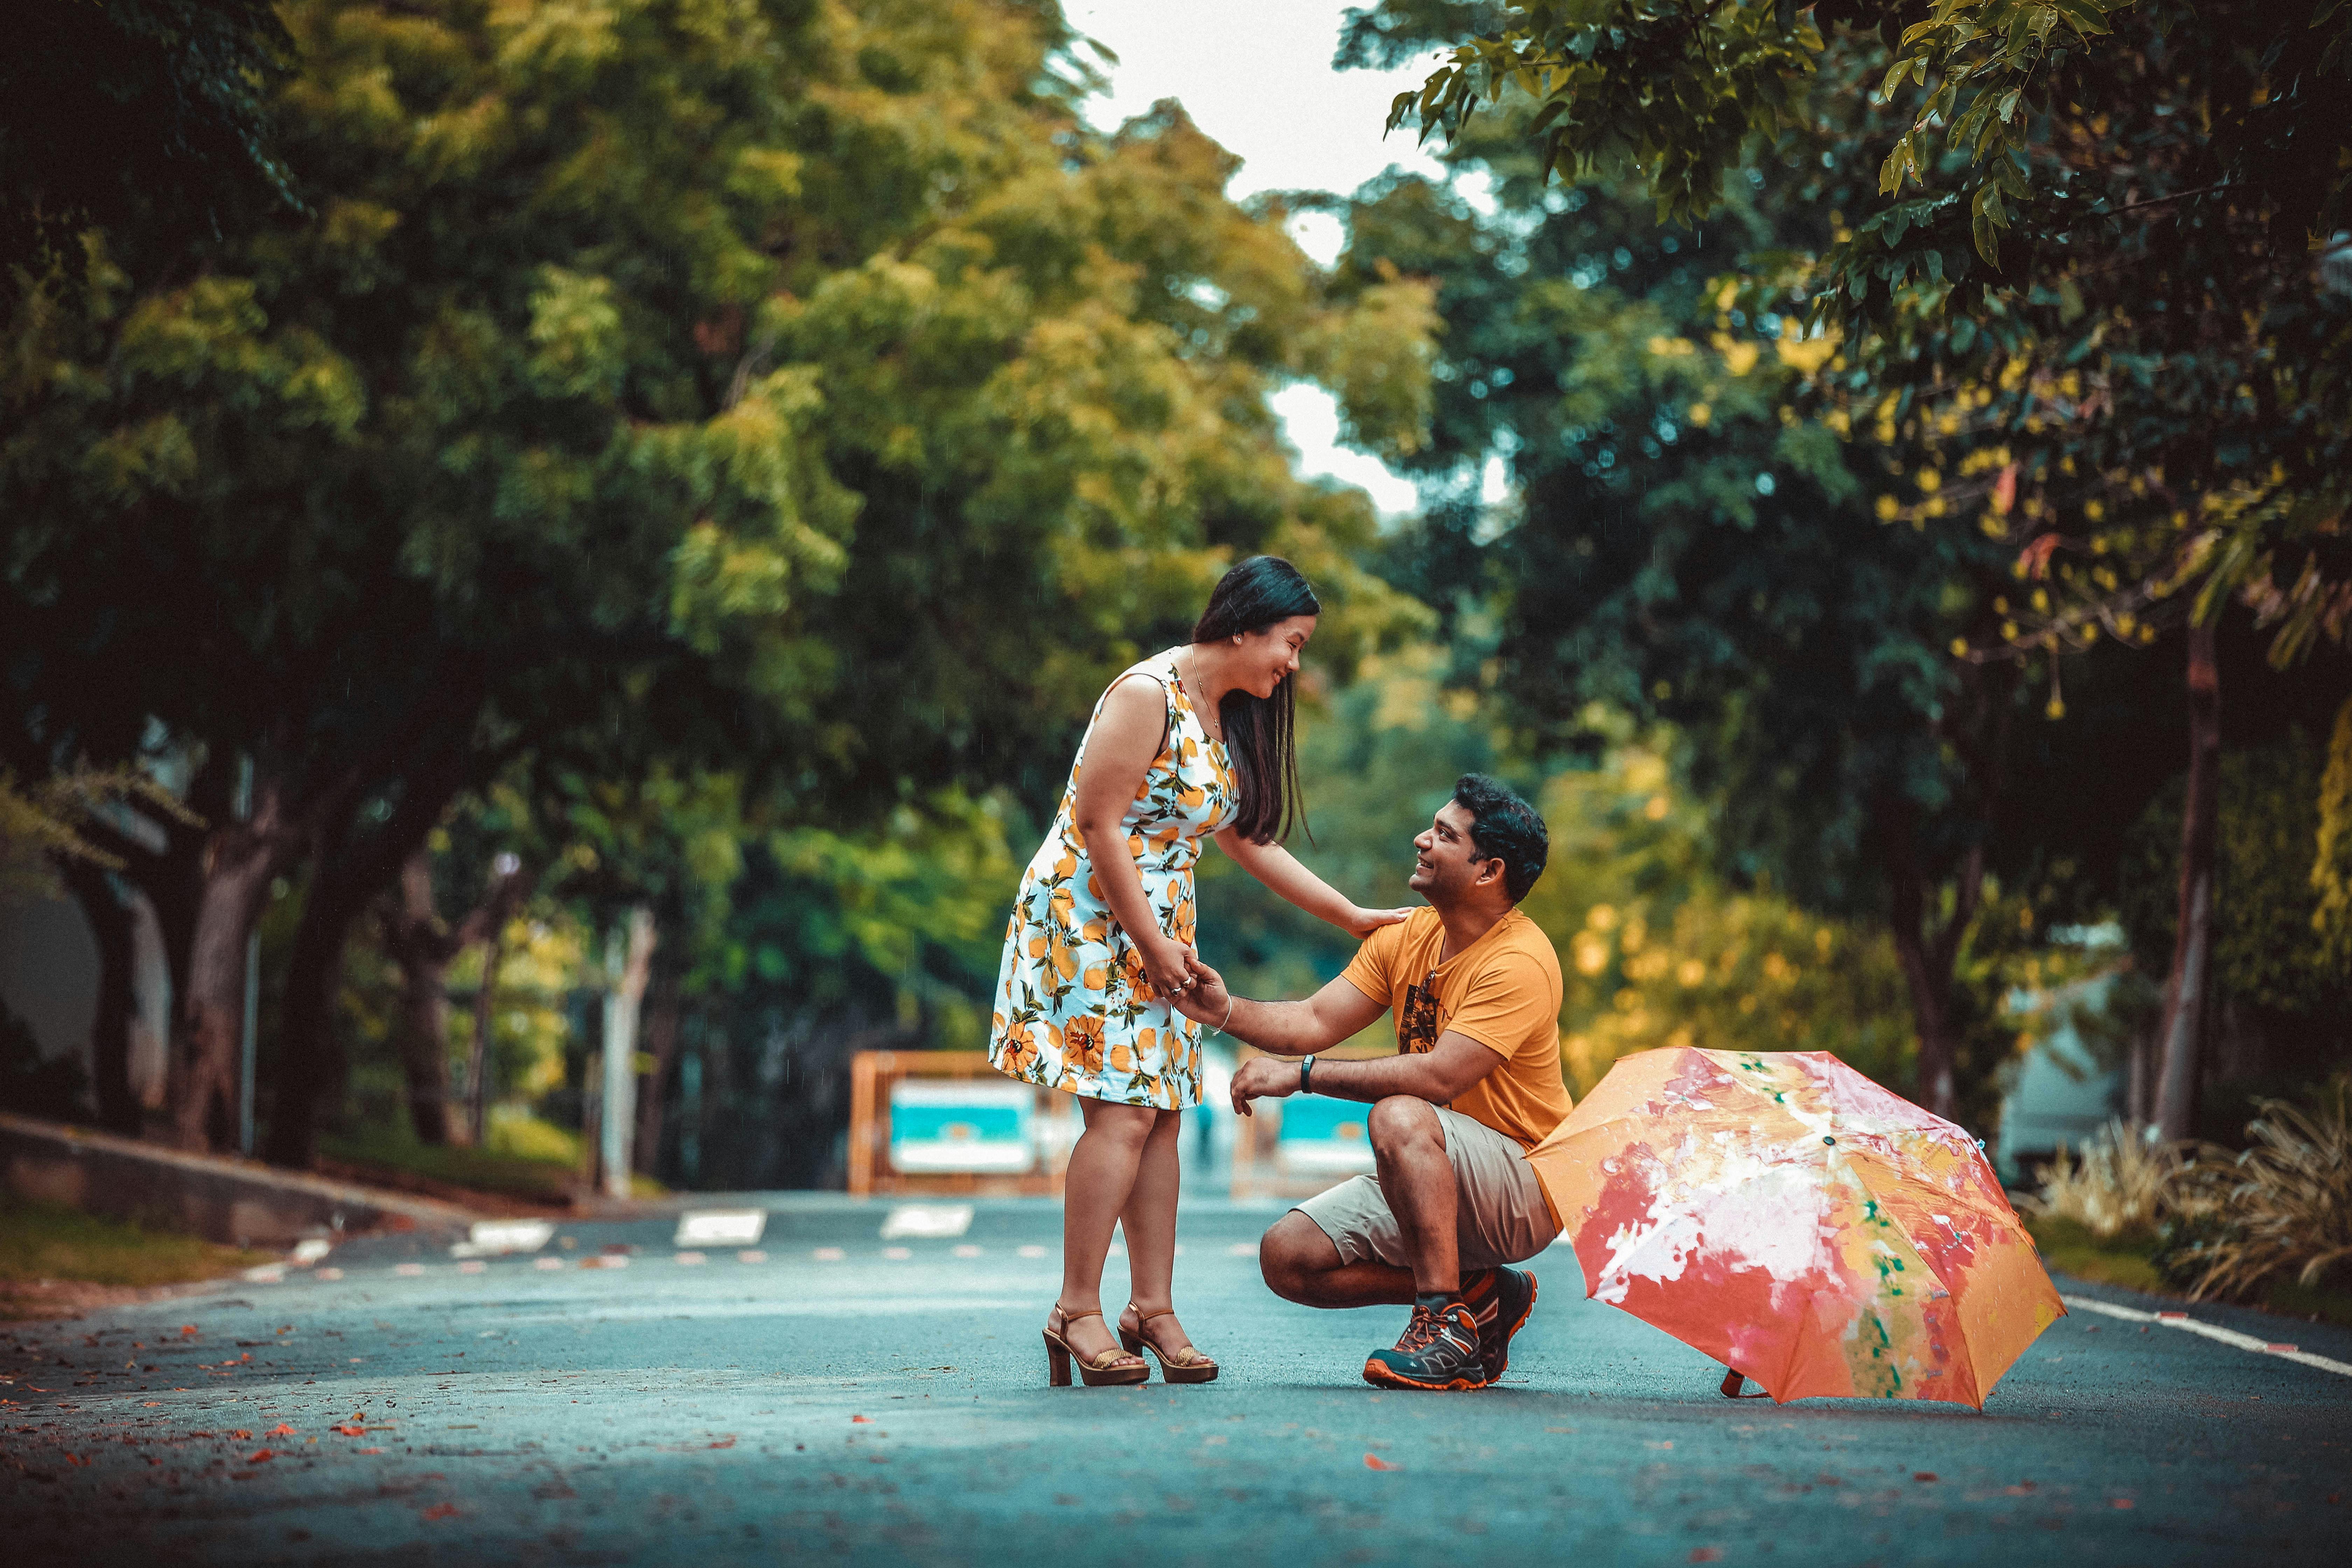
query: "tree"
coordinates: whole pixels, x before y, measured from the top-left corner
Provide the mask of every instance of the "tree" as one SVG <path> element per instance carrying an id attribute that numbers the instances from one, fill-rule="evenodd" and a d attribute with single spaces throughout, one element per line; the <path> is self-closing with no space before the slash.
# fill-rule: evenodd
<path id="1" fill-rule="evenodd" d="M 959 784 L 1057 785 L 1074 729 L 1103 679 L 1190 615 L 1224 560 L 1264 546 L 1293 552 L 1332 595 L 1341 656 L 1394 619 L 1397 596 L 1346 562 L 1372 522 L 1363 498 L 1294 481 L 1263 394 L 1275 377 L 1318 375 L 1340 391 L 1368 442 L 1411 443 L 1423 389 L 1426 291 L 1401 282 L 1331 302 L 1279 223 L 1223 199 L 1232 161 L 1168 108 L 1108 138 L 1083 131 L 1060 20 L 1026 5 L 824 5 L 748 4 L 719 26 L 696 6 L 662 3 L 612 15 L 305 0 L 285 11 L 305 67 L 277 100 L 284 152 L 317 216 L 250 232 L 198 278 L 133 276 L 96 238 L 92 270 L 21 301 L 0 481 L 9 512 L 12 692 L 35 754 L 138 755 L 152 715 L 195 768 L 191 800 L 213 826 L 129 867 L 154 880 L 184 956 L 176 1113 L 184 1140 L 216 1136 L 236 1033 L 244 938 L 273 878 L 308 867 L 283 1004 L 270 1155 L 300 1163 L 336 1072 L 330 1024 L 344 935 L 460 796 L 519 760 L 604 781 L 732 772 L 779 824 L 850 826 Z"/>
<path id="2" fill-rule="evenodd" d="M 56 268 L 76 272 L 85 258 L 78 237 L 96 226 L 164 258 L 215 243 L 257 210 L 299 206 L 289 173 L 272 149 L 268 95 L 292 73 L 292 43 L 270 0 L 31 0 L 13 19 L 9 50 L 0 57 L 0 285 L 13 294 Z"/>
<path id="3" fill-rule="evenodd" d="M 2331 519 L 2341 513 L 2351 317 L 2310 263 L 2342 203 L 2345 105 L 2338 18 L 2313 50 L 2302 47 L 2307 6 L 2144 6 L 2110 39 L 2095 8 L 1950 5 L 1888 39 L 1751 5 L 1716 7 L 1698 22 L 1675 4 L 1589 8 L 1531 5 L 1493 17 L 1457 6 L 1387 6 L 1362 35 L 1398 41 L 1482 26 L 1396 115 L 1461 138 L 1474 107 L 1490 102 L 1543 170 L 1622 175 L 1671 217 L 1726 219 L 1738 186 L 1778 169 L 1799 209 L 1787 234 L 1740 257 L 1722 302 L 1749 318 L 1801 317 L 1822 335 L 1787 405 L 1861 447 L 1851 464 L 1887 523 L 1979 533 L 2016 552 L 2017 605 L 1977 575 L 1978 626 L 1958 628 L 1952 656 L 1981 668 L 2047 660 L 2053 716 L 2062 713 L 2057 658 L 2103 636 L 2146 643 L 2187 599 L 2200 623 L 2240 593 L 2282 621 L 2282 656 L 2341 621 Z M 2184 901 L 2210 882 L 2193 837 L 2181 871 Z M 1859 89 L 1896 65 L 1893 101 L 1874 110 Z M 1893 15 L 1847 6 L 1823 23 Z M 1896 879 L 1897 906 L 1922 906 Z M 2193 1047 L 2193 1018 L 2171 1035 Z"/>

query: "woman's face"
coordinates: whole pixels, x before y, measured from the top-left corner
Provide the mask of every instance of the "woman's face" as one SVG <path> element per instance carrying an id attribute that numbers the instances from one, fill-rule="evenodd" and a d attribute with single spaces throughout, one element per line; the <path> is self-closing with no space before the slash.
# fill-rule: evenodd
<path id="1" fill-rule="evenodd" d="M 1282 680 L 1298 669 L 1301 652 L 1315 630 L 1318 618 L 1312 615 L 1289 617 L 1259 630 L 1240 635 L 1236 653 L 1240 688 L 1261 699 L 1271 698 Z"/>

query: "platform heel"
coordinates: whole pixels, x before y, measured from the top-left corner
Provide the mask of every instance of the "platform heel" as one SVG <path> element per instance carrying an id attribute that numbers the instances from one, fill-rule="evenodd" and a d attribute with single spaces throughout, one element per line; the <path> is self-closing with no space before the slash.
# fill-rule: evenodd
<path id="1" fill-rule="evenodd" d="M 1049 1387 L 1070 1387 L 1072 1364 L 1075 1361 L 1078 1375 L 1087 1386 L 1116 1386 L 1139 1384 L 1149 1380 L 1149 1366 L 1139 1355 L 1110 1349 L 1091 1358 L 1070 1346 L 1065 1337 L 1070 1322 L 1079 1318 L 1102 1316 L 1099 1309 L 1073 1313 L 1066 1312 L 1056 1303 L 1042 1333 L 1047 1352 Z"/>

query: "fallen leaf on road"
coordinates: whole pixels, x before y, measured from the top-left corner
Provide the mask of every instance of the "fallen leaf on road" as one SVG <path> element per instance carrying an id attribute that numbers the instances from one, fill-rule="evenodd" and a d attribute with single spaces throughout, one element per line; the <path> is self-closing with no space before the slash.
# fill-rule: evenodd
<path id="1" fill-rule="evenodd" d="M 458 1507 L 452 1502 L 441 1502 L 421 1510 L 422 1518 L 428 1520 L 437 1520 L 457 1517 L 460 1512 Z"/>
<path id="2" fill-rule="evenodd" d="M 196 1325 L 183 1325 L 179 1331 L 180 1334 L 184 1337 L 193 1337 L 197 1335 L 199 1331 Z"/>
<path id="3" fill-rule="evenodd" d="M 1917 1482 L 1931 1483 L 1939 1480 L 1937 1472 L 1927 1471 L 1917 1471 L 1913 1474 L 1913 1479 Z"/>
<path id="4" fill-rule="evenodd" d="M 272 1450 L 265 1447 L 260 1449 L 247 1457 L 245 1462 L 248 1464 L 257 1464 L 269 1461 L 275 1457 Z"/>
<path id="5" fill-rule="evenodd" d="M 249 1440 L 253 1436 L 252 1431 L 242 1429 L 233 1429 L 229 1435 L 232 1438 L 238 1440 Z"/>
<path id="6" fill-rule="evenodd" d="M 356 1451 L 362 1455 L 380 1455 L 384 1451 L 380 1447 L 369 1447 Z"/>
<path id="7" fill-rule="evenodd" d="M 872 1424 L 872 1418 L 860 1415 L 854 1415 L 851 1418 L 853 1424 Z"/>
<path id="8" fill-rule="evenodd" d="M 269 1436 L 289 1436 L 297 1435 L 296 1431 L 288 1424 L 282 1423 L 264 1435 Z"/>
<path id="9" fill-rule="evenodd" d="M 1720 1562 L 1724 1555 L 1721 1548 L 1710 1546 L 1693 1549 L 1686 1561 L 1693 1563 Z"/>
<path id="10" fill-rule="evenodd" d="M 2130 1510 L 2136 1507 L 2135 1500 L 2119 1498 L 2113 1500 L 2113 1507 L 2118 1510 Z"/>
<path id="11" fill-rule="evenodd" d="M 712 1449 L 727 1449 L 735 1447 L 737 1439 L 734 1436 L 730 1435 L 719 1440 L 710 1443 L 707 1446 Z"/>
<path id="12" fill-rule="evenodd" d="M 356 1436 L 364 1435 L 366 1429 L 363 1426 L 355 1424 L 338 1425 L 333 1430 L 347 1436 Z"/>
<path id="13" fill-rule="evenodd" d="M 142 1402 L 142 1407 L 152 1408 L 160 1407 L 161 1402 Z"/>
<path id="14" fill-rule="evenodd" d="M 1367 1453 L 1364 1457 L 1364 1463 L 1367 1468 L 1381 1471 L 1389 1471 L 1400 1468 L 1397 1465 L 1385 1460 L 1371 1453 Z"/>

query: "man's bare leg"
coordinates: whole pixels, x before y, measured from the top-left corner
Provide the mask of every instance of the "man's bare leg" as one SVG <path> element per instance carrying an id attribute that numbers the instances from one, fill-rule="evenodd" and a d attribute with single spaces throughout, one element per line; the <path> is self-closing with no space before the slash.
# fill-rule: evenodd
<path id="1" fill-rule="evenodd" d="M 1411 1305 L 1416 1297 L 1412 1271 L 1370 1259 L 1350 1264 L 1343 1261 L 1329 1237 L 1307 1215 L 1295 1210 L 1285 1215 L 1261 1239 L 1261 1269 L 1268 1288 L 1285 1300 L 1311 1307 L 1335 1309 L 1379 1305 Z"/>
<path id="2" fill-rule="evenodd" d="M 1459 1295 L 1456 1177 L 1447 1152 L 1443 1128 L 1433 1105 L 1415 1096 L 1393 1096 L 1375 1103 L 1368 1119 L 1368 1131 L 1374 1152 L 1379 1179 L 1391 1212 L 1397 1220 L 1416 1294 Z"/>
<path id="3" fill-rule="evenodd" d="M 1368 1121 L 1383 1192 L 1415 1267 L 1401 1268 L 1371 1259 L 1345 1263 L 1328 1236 L 1305 1214 L 1293 1210 L 1269 1229 L 1260 1243 L 1261 1271 L 1274 1293 L 1299 1304 L 1332 1309 L 1378 1305 L 1412 1305 L 1421 1293 L 1459 1291 L 1456 1180 L 1433 1107 L 1415 1097 L 1395 1097 L 1374 1105 Z"/>

